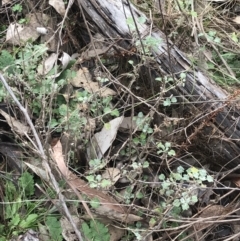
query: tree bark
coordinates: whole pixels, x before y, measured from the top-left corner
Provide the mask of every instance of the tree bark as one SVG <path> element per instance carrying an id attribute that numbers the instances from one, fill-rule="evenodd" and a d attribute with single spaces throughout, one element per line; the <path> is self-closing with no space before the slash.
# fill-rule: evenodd
<path id="1" fill-rule="evenodd" d="M 239 120 L 240 112 L 236 100 L 238 92 L 231 96 L 199 70 L 192 67 L 191 63 L 178 48 L 171 43 L 165 36 L 165 34 L 155 27 L 152 28 L 151 21 L 140 11 L 126 0 L 77 0 L 79 6 L 95 24 L 105 36 L 115 42 L 119 39 L 117 43 L 122 47 L 128 49 L 134 42 L 133 36 L 125 20 L 129 18 L 135 19 L 135 24 L 137 24 L 138 33 L 142 39 L 150 35 L 159 41 L 158 46 L 152 50 L 152 54 L 157 62 L 162 73 L 166 75 L 170 75 L 179 80 L 181 72 L 186 74 L 186 81 L 184 87 L 182 83 L 177 84 L 175 89 L 170 93 L 180 96 L 177 100 L 183 102 L 188 111 L 196 110 L 194 120 L 182 129 L 186 132 L 185 143 L 196 143 L 195 146 L 199 145 L 199 151 L 206 151 L 211 154 L 211 160 L 216 164 L 223 165 L 234 168 L 240 164 L 240 125 Z M 140 23 L 136 20 L 143 16 L 148 20 L 144 23 Z"/>

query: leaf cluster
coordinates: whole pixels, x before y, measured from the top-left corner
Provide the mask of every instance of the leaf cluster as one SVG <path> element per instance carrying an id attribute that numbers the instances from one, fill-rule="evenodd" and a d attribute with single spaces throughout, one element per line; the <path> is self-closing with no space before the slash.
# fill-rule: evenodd
<path id="1" fill-rule="evenodd" d="M 10 235 L 16 235 L 23 230 L 36 226 L 40 214 L 35 213 L 36 204 L 35 204 L 27 200 L 32 197 L 34 193 L 34 184 L 33 177 L 29 172 L 24 172 L 18 181 L 18 185 L 16 187 L 12 181 L 6 181 L 5 189 L 4 206 L 4 216 L 6 223 L 5 225 L 1 224 L 0 227 L 0 232 L 6 239 Z"/>
<path id="2" fill-rule="evenodd" d="M 91 220 L 89 223 L 85 222 L 82 225 L 82 229 L 83 233 L 87 240 L 96 241 L 108 241 L 110 240 L 110 236 L 108 228 L 103 224 L 100 222 L 96 220 Z"/>
<path id="3" fill-rule="evenodd" d="M 192 205 L 198 202 L 198 189 L 206 187 L 202 182 L 213 182 L 212 176 L 208 175 L 206 169 L 199 169 L 195 167 L 191 167 L 186 170 L 181 166 L 177 167 L 177 172 L 171 172 L 167 179 L 164 174 L 159 174 L 159 179 L 161 182 L 160 194 L 165 196 L 168 202 L 172 203 L 173 207 L 181 207 L 182 210 L 186 210 L 189 209 L 189 205 Z"/>
<path id="4" fill-rule="evenodd" d="M 44 201 L 38 200 L 40 201 L 32 202 L 31 200 L 34 196 L 35 191 L 34 184 L 34 180 L 32 175 L 28 172 L 24 172 L 18 180 L 16 185 L 8 179 L 6 182 L 5 187 L 4 204 L 3 208 L 4 214 L 4 219 L 5 223 L 0 225 L 0 241 L 6 241 L 13 237 L 25 232 L 30 229 L 34 230 L 38 228 L 39 223 L 43 222 L 45 216 L 46 216 L 46 220 L 45 224 L 48 229 L 49 233 L 49 237 L 53 240 L 62 240 L 62 229 L 59 222 L 56 217 L 48 215 L 46 209 L 42 207 Z"/>

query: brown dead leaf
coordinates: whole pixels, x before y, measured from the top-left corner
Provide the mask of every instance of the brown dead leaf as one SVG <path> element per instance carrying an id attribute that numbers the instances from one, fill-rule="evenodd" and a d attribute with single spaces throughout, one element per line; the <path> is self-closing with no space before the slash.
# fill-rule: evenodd
<path id="1" fill-rule="evenodd" d="M 58 59 L 58 55 L 56 53 L 52 53 L 43 63 L 44 64 L 39 65 L 37 69 L 38 74 L 42 75 L 46 75 L 54 66 L 54 65 Z"/>
<path id="2" fill-rule="evenodd" d="M 16 23 L 11 23 L 8 28 L 6 38 L 6 42 L 7 42 L 14 45 L 19 45 L 26 42 L 31 39 L 31 41 L 35 41 L 40 35 L 37 30 L 37 27 L 39 27 L 39 22 L 41 23 L 45 23 L 47 22 L 49 18 L 46 14 L 39 13 L 33 14 L 28 14 L 24 17 L 29 20 L 27 24 L 23 25 L 23 26 Z"/>
<path id="3" fill-rule="evenodd" d="M 48 230 L 47 226 L 42 224 L 39 222 L 38 224 L 39 240 L 44 241 L 49 241 L 50 239 L 51 238 L 49 233 Z"/>
<path id="4" fill-rule="evenodd" d="M 126 232 L 127 231 L 122 228 L 117 227 L 113 225 L 111 225 L 112 223 L 112 221 L 106 218 L 99 218 L 98 220 L 107 227 L 110 235 L 110 240 L 108 241 L 117 241 L 121 240 L 121 239 L 125 234 Z"/>
<path id="5" fill-rule="evenodd" d="M 238 187 L 240 187 L 240 179 L 239 178 L 235 178 L 231 181 Z"/>
<path id="6" fill-rule="evenodd" d="M 109 225 L 107 226 L 109 231 L 110 237 L 110 241 L 117 241 L 121 240 L 121 239 L 125 234 L 125 230 L 123 229 L 121 229 L 111 225 Z"/>
<path id="7" fill-rule="evenodd" d="M 234 234 L 240 234 L 240 226 L 238 222 L 234 223 L 231 224 L 233 231 Z M 232 241 L 239 241 L 239 237 L 235 237 Z"/>
<path id="8" fill-rule="evenodd" d="M 98 49 L 88 50 L 84 52 L 81 54 L 81 58 L 85 60 L 88 60 L 97 56 L 101 55 L 105 53 L 109 50 L 109 47 L 105 47 Z"/>
<path id="9" fill-rule="evenodd" d="M 2 6 L 6 5 L 7 4 L 11 3 L 11 0 L 2 0 Z"/>
<path id="10" fill-rule="evenodd" d="M 35 173 L 43 180 L 47 182 L 50 182 L 49 176 L 48 175 L 46 171 L 47 170 L 45 170 L 37 165 L 29 164 L 31 163 L 24 162 L 24 165 L 25 163 L 28 167 L 30 169 Z"/>
<path id="11" fill-rule="evenodd" d="M 69 185 L 82 202 L 83 200 L 81 194 L 85 195 L 91 200 L 95 198 L 99 199 L 100 207 L 94 210 L 99 214 L 104 215 L 112 219 L 117 220 L 128 223 L 133 222 L 137 220 L 141 220 L 142 218 L 132 214 L 128 214 L 127 210 L 120 204 L 114 199 L 110 196 L 98 190 L 89 187 L 88 183 L 81 179 L 76 175 L 70 171 L 68 169 L 64 161 L 62 153 L 62 146 L 59 140 L 56 145 L 52 147 L 53 153 L 53 157 L 56 162 L 59 169 L 63 175 Z M 88 207 L 84 201 L 83 204 L 89 215 L 92 217 L 92 215 Z"/>
<path id="12" fill-rule="evenodd" d="M 107 168 L 102 174 L 102 178 L 111 180 L 111 181 L 114 185 L 118 180 L 120 177 L 120 170 L 117 168 Z"/>
<path id="13" fill-rule="evenodd" d="M 132 129 L 133 130 L 137 128 L 137 124 L 135 120 L 134 121 L 132 117 L 124 117 L 122 122 L 119 127 L 119 130 L 123 130 L 124 132 L 124 130 L 128 131 Z"/>
<path id="14" fill-rule="evenodd" d="M 219 205 L 212 205 L 202 211 L 202 212 L 198 217 L 200 218 L 200 222 L 195 224 L 194 223 L 194 227 L 196 231 L 201 230 L 210 226 L 210 223 L 206 223 L 208 222 L 204 221 L 204 217 L 205 218 L 215 217 L 213 218 L 216 219 L 216 217 L 220 217 L 217 219 L 221 219 L 225 217 L 226 217 L 227 214 L 233 211 L 235 207 L 231 205 L 232 206 L 223 207 L 225 206 Z M 208 220 L 210 220 L 209 218 Z"/>
<path id="15" fill-rule="evenodd" d="M 31 229 L 27 230 L 24 234 L 18 235 L 20 236 L 16 239 L 18 240 L 22 240 L 27 241 L 31 240 L 32 241 L 39 241 L 38 234 L 38 233 Z M 13 240 L 12 238 L 11 240 Z"/>
<path id="16" fill-rule="evenodd" d="M 58 140 L 56 144 L 53 147 L 52 145 L 53 152 L 53 156 L 55 160 L 57 163 L 57 165 L 59 169 L 63 176 L 67 178 L 69 177 L 71 173 L 68 169 L 64 161 L 63 153 L 62 150 L 62 146 L 60 140 Z"/>
<path id="17" fill-rule="evenodd" d="M 233 21 L 238 24 L 240 24 L 240 16 L 238 16 L 234 18 Z"/>
<path id="18" fill-rule="evenodd" d="M 61 225 L 62 229 L 62 233 L 63 237 L 66 241 L 72 241 L 77 240 L 77 237 L 75 233 L 72 225 L 66 217 L 62 217 L 60 220 Z M 72 216 L 74 222 L 78 228 L 79 230 L 81 227 L 81 225 L 83 221 L 76 216 Z"/>
<path id="19" fill-rule="evenodd" d="M 118 181 L 121 176 L 120 171 L 118 168 L 106 168 L 106 169 L 102 174 L 102 179 L 105 179 L 110 181 L 110 185 L 105 188 L 106 190 L 110 188 L 112 186 Z"/>
<path id="20" fill-rule="evenodd" d="M 96 215 L 94 215 L 94 219 L 96 219 L 101 223 L 105 225 L 108 229 L 108 231 L 110 235 L 110 240 L 108 241 L 117 241 L 121 240 L 122 237 L 126 234 L 126 230 L 120 227 L 114 226 L 114 224 L 112 224 L 112 220 L 105 217 L 102 218 Z M 86 221 L 90 221 L 92 219 L 87 215 L 82 215 L 81 218 Z"/>
<path id="21" fill-rule="evenodd" d="M 0 114 L 2 114 L 6 120 L 9 126 L 11 127 L 12 131 L 13 131 L 21 135 L 27 134 L 28 130 L 29 132 L 29 127 L 23 124 L 17 120 L 13 117 L 12 117 L 8 114 L 2 110 L 0 110 Z"/>
<path id="22" fill-rule="evenodd" d="M 12 39 L 16 38 L 14 37 L 18 35 L 20 36 L 20 33 L 24 30 L 23 26 L 17 23 L 11 23 L 8 28 L 7 31 L 6 37 L 6 41 L 7 41 L 11 43 L 11 40 L 14 45 L 15 41 Z M 17 43 L 18 44 L 19 44 L 18 40 Z"/>
<path id="23" fill-rule="evenodd" d="M 119 126 L 121 123 L 123 119 L 123 116 L 121 116 L 109 121 L 108 125 L 105 124 L 101 131 L 96 133 L 95 134 L 94 136 L 100 150 L 100 151 L 97 156 L 100 160 L 102 157 L 106 152 L 112 144 L 112 143 L 115 139 Z"/>
<path id="24" fill-rule="evenodd" d="M 64 16 L 66 9 L 65 11 L 65 6 L 64 1 L 60 0 L 49 0 L 49 5 L 50 5 L 62 16 Z"/>
<path id="25" fill-rule="evenodd" d="M 83 88 L 90 93 L 96 93 L 104 97 L 116 95 L 116 92 L 109 88 L 100 86 L 99 83 L 95 82 L 92 81 L 92 77 L 87 68 L 83 67 L 84 68 L 79 69 L 75 77 L 71 80 L 71 84 L 75 87 L 81 87 Z"/>
<path id="26" fill-rule="evenodd" d="M 136 215 L 129 213 L 127 213 L 127 210 L 123 209 L 125 213 L 117 211 L 108 207 L 108 205 L 101 205 L 101 207 L 97 208 L 96 211 L 99 214 L 105 216 L 110 219 L 112 220 L 116 220 L 121 222 L 130 223 L 131 223 L 142 220 L 142 218 Z"/>

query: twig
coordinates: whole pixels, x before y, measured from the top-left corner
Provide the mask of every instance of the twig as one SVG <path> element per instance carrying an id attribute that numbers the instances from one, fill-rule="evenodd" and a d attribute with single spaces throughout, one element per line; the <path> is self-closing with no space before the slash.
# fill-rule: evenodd
<path id="1" fill-rule="evenodd" d="M 82 235 L 81 234 L 73 220 L 71 215 L 68 209 L 66 204 L 64 195 L 62 195 L 60 189 L 56 180 L 54 176 L 51 171 L 51 169 L 47 161 L 47 156 L 46 156 L 42 145 L 40 139 L 32 122 L 27 112 L 27 111 L 18 100 L 10 87 L 7 83 L 5 79 L 1 73 L 0 76 L 1 81 L 14 101 L 18 106 L 24 115 L 32 131 L 34 136 L 37 143 L 39 153 L 42 158 L 42 162 L 45 167 L 55 189 L 58 194 L 60 202 L 64 211 L 66 216 L 71 223 L 77 236 L 79 240 L 79 241 L 83 241 Z"/>

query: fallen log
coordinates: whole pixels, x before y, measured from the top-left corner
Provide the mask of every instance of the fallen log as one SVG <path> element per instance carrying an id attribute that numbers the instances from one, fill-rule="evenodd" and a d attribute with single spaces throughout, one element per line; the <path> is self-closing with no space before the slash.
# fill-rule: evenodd
<path id="1" fill-rule="evenodd" d="M 236 100 L 239 94 L 238 90 L 231 96 L 198 69 L 192 66 L 191 62 L 185 57 L 183 53 L 166 38 L 165 34 L 158 29 L 152 26 L 150 20 L 127 0 L 77 0 L 79 7 L 84 15 L 88 16 L 88 20 L 92 21 L 106 37 L 113 42 L 126 49 L 134 44 L 133 36 L 126 21 L 128 18 L 132 18 L 137 30 L 138 37 L 142 40 L 147 36 L 151 36 L 159 42 L 158 46 L 152 50 L 152 54 L 159 65 L 158 67 L 163 75 L 171 75 L 178 81 L 181 73 L 186 73 L 186 83 L 179 82 L 171 93 L 178 97 L 178 102 L 184 103 L 184 108 L 194 114 L 192 121 L 187 125 L 183 127 L 181 131 L 185 133 L 185 144 L 194 144 L 195 148 L 199 148 L 199 151 L 205 151 L 211 154 L 209 157 L 213 163 L 234 168 L 240 165 L 240 125 L 239 120 L 240 112 Z M 137 22 L 140 16 L 146 18 L 146 23 L 141 23 Z"/>

